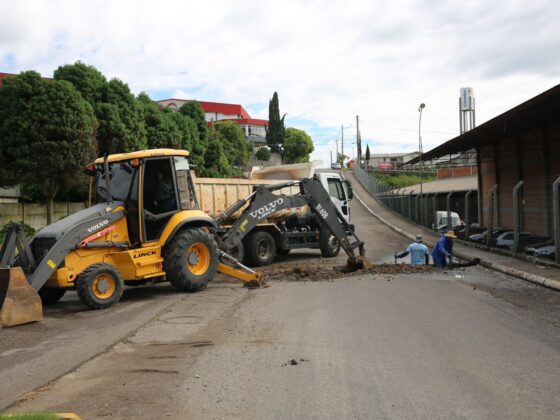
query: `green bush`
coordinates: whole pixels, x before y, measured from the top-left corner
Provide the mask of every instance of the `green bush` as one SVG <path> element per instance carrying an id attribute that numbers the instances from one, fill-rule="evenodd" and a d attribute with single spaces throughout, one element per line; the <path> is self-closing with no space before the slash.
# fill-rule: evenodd
<path id="1" fill-rule="evenodd" d="M 435 176 L 425 174 L 421 179 L 419 175 L 403 174 L 397 174 L 387 173 L 373 172 L 373 177 L 379 182 L 394 188 L 401 188 L 413 185 L 420 184 L 422 178 L 422 183 L 430 182 L 436 180 Z"/>

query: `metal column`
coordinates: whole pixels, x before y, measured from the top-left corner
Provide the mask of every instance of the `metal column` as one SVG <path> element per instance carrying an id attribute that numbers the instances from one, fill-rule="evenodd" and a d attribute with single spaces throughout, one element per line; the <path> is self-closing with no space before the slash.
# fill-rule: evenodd
<path id="1" fill-rule="evenodd" d="M 465 208 L 464 215 L 465 221 L 465 227 L 464 240 L 469 240 L 470 232 L 470 223 L 471 225 L 470 216 L 470 196 L 473 191 L 469 190 L 465 195 Z"/>
<path id="2" fill-rule="evenodd" d="M 555 259 L 556 263 L 560 263 L 560 176 L 553 184 L 553 215 L 554 219 L 553 221 L 554 229 L 555 251 Z"/>
<path id="3" fill-rule="evenodd" d="M 523 219 L 522 221 L 523 214 L 522 210 L 523 190 L 522 190 L 524 182 L 520 180 L 513 189 L 513 211 L 514 233 L 514 243 L 512 251 L 516 255 L 520 250 L 520 240 L 521 232 L 523 225 Z"/>
<path id="4" fill-rule="evenodd" d="M 453 230 L 453 227 L 451 217 L 451 197 L 453 193 L 453 191 L 451 191 L 447 194 L 446 199 L 447 221 L 447 230 Z"/>
<path id="5" fill-rule="evenodd" d="M 494 203 L 494 199 L 498 188 L 498 184 L 494 184 L 488 193 L 488 210 L 487 231 L 486 242 L 487 246 L 491 246 L 491 240 L 493 228 L 493 221 Z"/>

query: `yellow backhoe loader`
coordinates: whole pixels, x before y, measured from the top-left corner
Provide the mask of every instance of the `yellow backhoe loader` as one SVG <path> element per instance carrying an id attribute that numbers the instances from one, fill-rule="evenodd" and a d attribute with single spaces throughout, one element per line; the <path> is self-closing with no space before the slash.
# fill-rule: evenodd
<path id="1" fill-rule="evenodd" d="M 246 207 L 237 223 L 225 232 L 220 227 L 225 217 L 215 220 L 200 210 L 188 164 L 188 150 L 157 149 L 111 155 L 98 159 L 85 169 L 90 177 L 90 206 L 40 230 L 29 243 L 19 224 L 9 224 L 0 252 L 0 324 L 7 327 L 40 320 L 42 316 L 42 304 L 56 303 L 69 289 L 76 290 L 82 303 L 93 309 L 107 308 L 120 300 L 125 284 L 137 285 L 154 281 L 167 280 L 179 290 L 192 292 L 205 288 L 219 271 L 251 285 L 266 286 L 259 273 L 243 265 L 227 253 L 240 244 L 243 238 L 261 218 L 289 205 L 308 205 L 347 252 L 351 265 L 363 265 L 363 241 L 349 241 L 348 235 L 355 237 L 353 229 L 338 212 L 324 188 L 310 179 L 300 181 L 301 195 L 288 197 L 271 194 L 275 187 L 258 187 L 252 195 L 233 206 L 225 215 Z M 360 250 L 358 258 L 353 251 L 356 247 Z"/>

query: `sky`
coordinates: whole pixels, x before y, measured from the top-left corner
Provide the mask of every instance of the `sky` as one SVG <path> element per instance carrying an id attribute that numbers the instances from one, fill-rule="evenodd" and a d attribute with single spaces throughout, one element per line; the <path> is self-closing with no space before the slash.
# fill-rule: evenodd
<path id="1" fill-rule="evenodd" d="M 424 152 L 459 134 L 458 98 L 460 87 L 473 87 L 476 100 L 476 121 L 478 125 L 560 83 L 560 2 L 540 0 L 448 1 L 421 0 L 284 1 L 253 0 L 237 1 L 134 1 L 28 0 L 16 2 L 0 0 L 0 72 L 16 73 L 32 69 L 49 78 L 58 66 L 80 60 L 97 68 L 109 78 L 115 77 L 127 82 L 134 93 L 146 92 L 155 100 L 177 98 L 242 104 L 254 118 L 268 118 L 268 102 L 274 91 L 278 91 L 281 115 L 286 113 L 286 126 L 305 130 L 314 140 L 315 150 L 311 157 L 327 163 L 344 126 L 344 150 L 346 155 L 355 155 L 356 119 L 358 115 L 363 148 L 368 144 L 372 153 L 418 151 L 419 104 L 424 102 L 421 130 Z"/>

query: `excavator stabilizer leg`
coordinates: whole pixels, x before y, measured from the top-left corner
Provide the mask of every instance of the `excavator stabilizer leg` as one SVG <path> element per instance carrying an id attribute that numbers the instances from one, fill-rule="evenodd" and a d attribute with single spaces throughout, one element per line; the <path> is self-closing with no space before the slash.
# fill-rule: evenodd
<path id="1" fill-rule="evenodd" d="M 40 296 L 34 290 L 30 285 L 23 271 L 19 266 L 14 268 L 0 268 L 0 326 L 4 328 L 28 323 L 42 320 L 42 305 Z"/>

